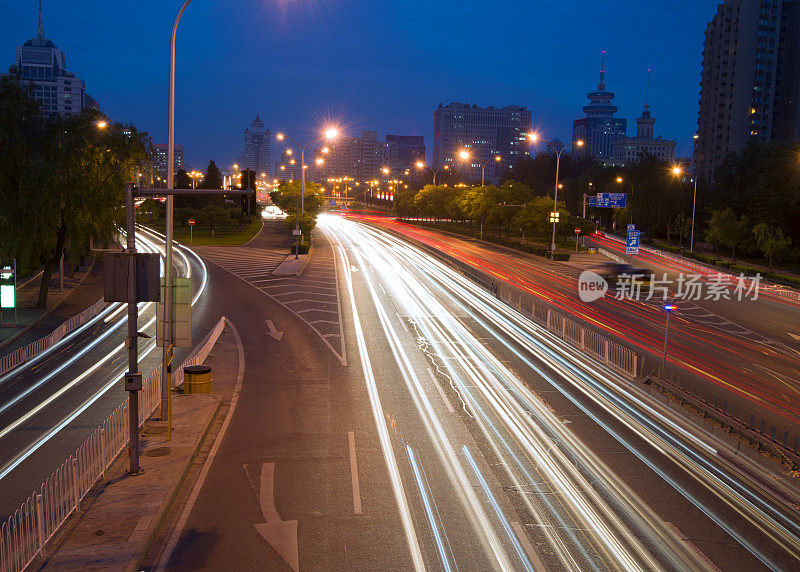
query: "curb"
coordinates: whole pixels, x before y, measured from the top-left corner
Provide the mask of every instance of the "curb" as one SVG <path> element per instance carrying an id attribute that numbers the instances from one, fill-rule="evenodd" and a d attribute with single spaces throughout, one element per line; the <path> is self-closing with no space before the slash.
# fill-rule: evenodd
<path id="1" fill-rule="evenodd" d="M 240 246 L 246 246 L 252 242 L 263 232 L 264 228 L 264 220 L 262 219 L 261 223 L 261 227 L 259 231 L 248 241 Z"/>
<path id="2" fill-rule="evenodd" d="M 313 244 L 310 247 L 305 259 L 302 264 L 298 271 L 292 274 L 275 274 L 275 270 L 271 274 L 272 276 L 291 277 L 298 277 L 301 275 L 311 259 L 313 250 L 314 249 Z M 294 254 L 289 254 L 281 265 L 290 260 L 291 259 L 293 260 Z M 280 265 L 277 267 L 280 268 Z"/>
<path id="3" fill-rule="evenodd" d="M 46 311 L 36 320 L 0 344 L 0 349 L 5 347 L 29 331 L 59 307 L 69 296 L 73 294 L 78 287 L 83 284 L 84 281 L 93 270 L 96 261 L 96 257 L 89 269 L 84 276 L 61 301 L 57 305 Z"/>
<path id="4" fill-rule="evenodd" d="M 195 444 L 194 450 L 186 463 L 184 470 L 179 478 L 173 485 L 151 521 L 145 534 L 140 542 L 135 555 L 130 559 L 125 567 L 125 572 L 136 572 L 140 570 L 148 552 L 152 546 L 159 530 L 171 509 L 179 491 L 184 484 L 193 463 L 197 456 L 202 445 L 205 441 L 216 418 L 222 406 L 222 400 L 220 396 L 214 396 L 217 401 L 217 405 L 213 412 L 208 418 L 207 422 Z"/>

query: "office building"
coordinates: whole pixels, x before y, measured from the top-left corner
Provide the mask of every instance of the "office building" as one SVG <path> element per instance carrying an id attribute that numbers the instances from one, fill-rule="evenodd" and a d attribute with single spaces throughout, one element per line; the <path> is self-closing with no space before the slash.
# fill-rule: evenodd
<path id="1" fill-rule="evenodd" d="M 710 182 L 714 171 L 729 153 L 741 151 L 749 141 L 772 142 L 794 142 L 800 137 L 800 4 L 797 0 L 725 0 L 717 9 L 705 32 L 695 154 L 698 175 Z"/>
<path id="2" fill-rule="evenodd" d="M 243 152 L 237 162 L 242 170 L 253 170 L 258 178 L 262 173 L 268 177 L 270 173 L 270 145 L 271 134 L 269 129 L 265 129 L 264 124 L 257 115 L 250 125 L 244 132 L 244 139 Z"/>
<path id="3" fill-rule="evenodd" d="M 528 154 L 529 146 L 527 135 L 531 129 L 532 113 L 524 107 L 508 106 L 501 108 L 490 107 L 484 108 L 474 105 L 459 103 L 451 103 L 443 107 L 441 103 L 434 113 L 433 167 L 437 169 L 447 166 L 462 170 L 471 181 L 479 181 L 481 177 L 481 165 L 485 166 L 485 177 L 487 182 L 497 182 L 502 172 L 511 167 L 523 155 Z M 471 154 L 466 166 L 459 160 L 458 153 L 465 149 Z M 495 160 L 495 156 L 501 156 L 500 162 Z"/>
<path id="4" fill-rule="evenodd" d="M 168 148 L 168 144 L 153 144 L 153 170 L 155 175 L 166 181 L 167 173 L 167 165 L 168 161 L 167 156 Z M 178 170 L 183 169 L 183 149 L 182 145 L 174 145 L 173 176 L 177 175 Z"/>
<path id="5" fill-rule="evenodd" d="M 393 173 L 404 173 L 407 171 L 412 172 L 416 169 L 415 165 L 417 161 L 426 162 L 424 136 L 396 135 L 386 135 L 386 140 L 389 156 L 388 165 Z"/>
<path id="6" fill-rule="evenodd" d="M 605 161 L 606 165 L 614 165 L 621 166 L 638 163 L 646 158 L 651 157 L 660 162 L 674 163 L 675 157 L 676 140 L 664 139 L 660 136 L 653 138 L 655 119 L 651 114 L 649 105 L 645 104 L 642 115 L 637 119 L 637 137 L 623 137 L 613 141 L 612 161 Z"/>
<path id="7" fill-rule="evenodd" d="M 44 35 L 42 11 L 40 0 L 38 15 L 38 30 L 36 36 L 17 47 L 15 63 L 9 70 L 9 75 L 18 78 L 23 86 L 29 88 L 32 95 L 41 105 L 45 116 L 67 116 L 76 114 L 86 107 L 91 107 L 99 110 L 99 106 L 90 96 L 86 95 L 84 81 L 72 73 L 67 71 L 65 53 Z"/>
<path id="8" fill-rule="evenodd" d="M 590 102 L 582 108 L 586 116 L 573 122 L 573 134 L 572 139 L 574 152 L 581 155 L 587 155 L 596 159 L 601 162 L 611 161 L 613 154 L 613 145 L 616 140 L 626 136 L 627 120 L 614 117 L 618 109 L 612 102 L 616 94 L 607 90 L 605 79 L 604 53 L 597 90 L 586 94 Z M 584 141 L 584 146 L 575 145 L 579 141 Z"/>

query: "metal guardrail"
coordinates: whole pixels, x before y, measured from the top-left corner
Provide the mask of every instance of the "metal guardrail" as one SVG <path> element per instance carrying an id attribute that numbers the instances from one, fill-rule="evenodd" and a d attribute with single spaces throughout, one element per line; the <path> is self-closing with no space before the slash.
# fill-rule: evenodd
<path id="1" fill-rule="evenodd" d="M 21 572 L 39 555 L 45 556 L 46 544 L 73 513 L 79 512 L 81 501 L 97 482 L 104 477 L 107 469 L 128 444 L 128 405 L 126 401 L 117 408 L 51 476 L 47 478 L 38 491 L 34 491 L 0 527 L 0 572 Z M 139 399 L 139 427 L 160 405 L 161 393 L 161 365 L 144 380 Z M 175 373 L 182 381 L 184 367 L 201 363 L 206 359 L 223 330 L 227 319 L 223 316 L 212 331 Z"/>
<path id="2" fill-rule="evenodd" d="M 102 298 L 94 304 L 64 322 L 50 334 L 14 351 L 10 354 L 0 357 L 0 376 L 17 367 L 53 346 L 65 336 L 86 323 L 97 315 L 105 306 L 105 300 Z"/>

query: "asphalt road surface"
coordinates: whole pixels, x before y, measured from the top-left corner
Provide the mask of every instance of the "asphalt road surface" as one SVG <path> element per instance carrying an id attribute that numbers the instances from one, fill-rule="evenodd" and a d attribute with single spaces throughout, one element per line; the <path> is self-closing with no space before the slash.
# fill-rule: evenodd
<path id="1" fill-rule="evenodd" d="M 792 569 L 800 565 L 797 511 L 787 500 L 794 492 L 784 480 L 750 463 L 620 377 L 583 357 L 487 292 L 392 235 L 337 217 L 321 217 L 314 256 L 303 277 L 290 279 L 276 290 L 264 268 L 258 273 L 236 249 L 215 251 L 210 269 L 210 290 L 226 292 L 214 305 L 234 323 L 243 343 L 245 368 L 238 404 L 174 550 L 160 555 L 162 569 L 466 570 L 517 569 L 523 570 Z M 340 344 L 329 343 L 337 329 L 315 329 L 315 308 L 339 317 Z"/>

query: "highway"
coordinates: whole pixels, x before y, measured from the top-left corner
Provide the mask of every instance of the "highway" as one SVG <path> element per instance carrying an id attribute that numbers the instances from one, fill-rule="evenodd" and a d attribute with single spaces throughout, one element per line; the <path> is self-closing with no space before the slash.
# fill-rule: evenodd
<path id="1" fill-rule="evenodd" d="M 757 301 L 720 301 L 706 309 L 706 301 L 689 304 L 678 303 L 678 311 L 672 316 L 666 370 L 669 377 L 700 380 L 709 389 L 717 387 L 724 392 L 736 415 L 748 419 L 749 414 L 779 420 L 779 437 L 785 428 L 795 428 L 800 421 L 800 356 L 796 341 L 788 335 L 770 337 L 782 323 L 786 329 L 800 328 L 800 305 L 786 299 L 765 295 Z M 486 243 L 420 228 L 383 217 L 356 217 L 431 246 L 549 303 L 555 308 L 602 332 L 622 340 L 651 357 L 644 365 L 650 371 L 658 371 L 663 349 L 665 317 L 660 300 L 616 299 L 612 293 L 590 304 L 579 301 L 577 291 L 577 280 L 582 270 L 577 267 L 544 259 Z M 735 323 L 738 315 L 747 317 L 745 325 Z"/>
<path id="2" fill-rule="evenodd" d="M 109 303 L 101 313 L 88 323 L 66 337 L 52 348 L 0 378 L 0 484 L 4 493 L 0 496 L 0 515 L 8 515 L 60 465 L 108 415 L 127 399 L 127 393 L 122 388 L 122 376 L 127 369 L 127 352 L 124 343 L 127 332 L 127 313 L 125 303 Z M 155 344 L 155 303 L 140 303 L 139 308 L 139 330 L 151 337 L 142 339 L 139 346 L 140 370 L 146 378 L 160 363 L 161 353 Z M 201 298 L 206 286 L 206 270 L 200 258 L 181 246 L 176 246 L 175 268 L 178 275 L 192 278 L 195 304 Z M 137 250 L 141 252 L 161 252 L 163 273 L 163 236 L 140 227 L 137 233 Z M 195 308 L 195 336 L 204 334 L 207 309 L 198 303 Z M 176 352 L 176 360 L 181 358 L 183 352 Z"/>
<path id="3" fill-rule="evenodd" d="M 338 281 L 344 338 L 339 355 L 310 324 L 277 300 L 260 277 L 238 262 L 220 279 L 240 303 L 228 302 L 225 312 L 242 335 L 246 365 L 240 401 L 173 553 L 163 555 L 159 569 L 285 568 L 292 550 L 272 551 L 259 513 L 277 512 L 284 521 L 295 521 L 300 569 L 628 570 L 791 569 L 800 564 L 800 539 L 794 492 L 778 475 L 768 474 L 623 379 L 581 355 L 485 290 L 392 234 L 340 217 L 321 215 L 314 259 L 319 265 L 335 259 L 336 272 L 325 275 L 312 265 L 310 279 L 287 279 L 284 289 L 307 291 Z M 263 319 L 270 319 L 283 334 L 281 339 L 264 338 Z"/>

